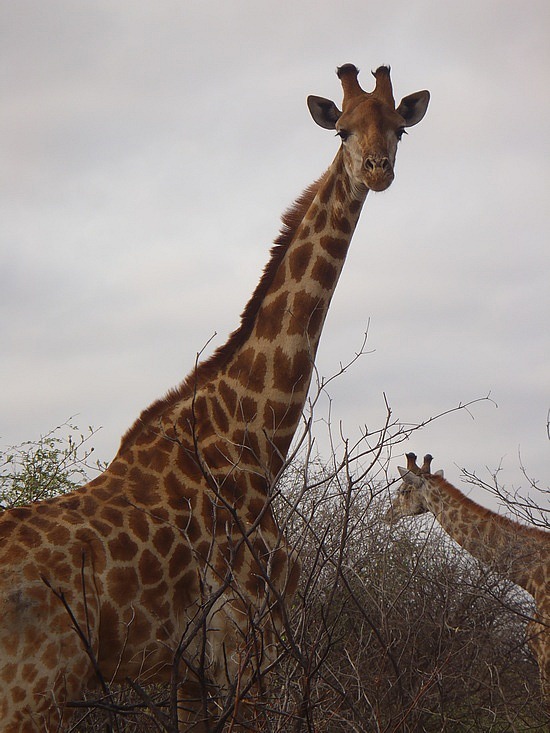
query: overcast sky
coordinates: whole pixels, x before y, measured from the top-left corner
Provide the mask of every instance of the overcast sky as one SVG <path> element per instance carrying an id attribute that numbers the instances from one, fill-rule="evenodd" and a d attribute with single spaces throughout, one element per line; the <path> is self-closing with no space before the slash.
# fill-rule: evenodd
<path id="1" fill-rule="evenodd" d="M 206 341 L 219 346 L 234 328 L 264 265 L 283 210 L 329 165 L 339 145 L 333 134 L 314 125 L 304 102 L 310 92 L 342 101 L 335 66 L 351 61 L 361 69 L 360 81 L 368 91 L 374 86 L 369 70 L 390 63 L 396 99 L 425 87 L 433 94 L 426 118 L 399 145 L 395 183 L 387 192 L 368 197 L 323 333 L 318 362 L 320 373 L 328 378 L 359 349 L 368 325 L 368 353 L 329 387 L 332 421 L 352 440 L 383 423 L 385 394 L 396 418 L 414 424 L 464 402 L 490 394 L 493 400 L 439 420 L 398 449 L 434 453 L 434 466 L 458 484 L 461 466 L 484 475 L 502 463 L 501 480 L 509 487 L 527 489 L 518 455 L 533 477 L 549 485 L 550 337 L 549 161 L 550 157 L 550 5 L 547 0 L 441 0 L 188 1 L 21 0 L 1 4 L 1 87 L 0 440 L 4 446 L 35 438 L 74 415 L 77 425 L 102 427 L 94 441 L 97 457 L 110 461 L 122 435 L 142 409 L 185 376 Z M 327 416 L 327 399 L 320 405 L 319 420 Z"/>

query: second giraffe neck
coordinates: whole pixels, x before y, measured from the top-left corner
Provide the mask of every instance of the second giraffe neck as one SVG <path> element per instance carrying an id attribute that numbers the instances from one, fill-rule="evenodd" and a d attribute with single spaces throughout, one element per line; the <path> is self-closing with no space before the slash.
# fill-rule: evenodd
<path id="1" fill-rule="evenodd" d="M 426 486 L 425 496 L 428 507 L 446 532 L 459 544 L 473 556 L 513 582 L 531 592 L 530 581 L 530 571 L 533 566 L 543 562 L 548 555 L 548 538 L 544 532 L 521 524 L 477 504 L 441 477 L 433 477 Z"/>

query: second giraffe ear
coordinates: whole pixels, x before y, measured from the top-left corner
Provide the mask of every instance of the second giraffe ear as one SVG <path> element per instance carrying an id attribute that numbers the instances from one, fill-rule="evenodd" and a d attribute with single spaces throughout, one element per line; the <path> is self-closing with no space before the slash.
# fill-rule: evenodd
<path id="1" fill-rule="evenodd" d="M 434 475 L 434 476 L 438 476 L 443 478 L 444 476 L 444 472 L 441 468 L 440 470 L 436 471 Z"/>
<path id="2" fill-rule="evenodd" d="M 341 114 L 341 112 L 331 100 L 310 94 L 307 99 L 307 104 L 310 112 L 315 122 L 325 129 L 335 129 L 335 125 Z"/>

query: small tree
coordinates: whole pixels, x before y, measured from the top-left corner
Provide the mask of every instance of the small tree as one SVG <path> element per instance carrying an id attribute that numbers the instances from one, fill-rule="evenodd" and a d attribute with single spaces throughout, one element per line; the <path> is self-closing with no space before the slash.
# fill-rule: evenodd
<path id="1" fill-rule="evenodd" d="M 50 431 L 36 440 L 23 442 L 19 445 L 0 450 L 0 509 L 6 509 L 50 498 L 73 490 L 87 482 L 91 471 L 102 469 L 102 464 L 98 461 L 95 466 L 90 463 L 94 448 L 88 445 L 96 430 L 89 426 L 86 434 L 82 433 L 70 420 Z"/>

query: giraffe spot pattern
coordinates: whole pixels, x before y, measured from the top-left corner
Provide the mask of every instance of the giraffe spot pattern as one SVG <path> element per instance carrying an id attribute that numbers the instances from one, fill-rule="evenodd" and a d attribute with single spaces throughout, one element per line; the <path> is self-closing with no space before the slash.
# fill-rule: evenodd
<path id="1" fill-rule="evenodd" d="M 287 310 L 288 296 L 287 292 L 282 292 L 269 303 L 261 307 L 258 314 L 255 331 L 258 338 L 262 338 L 271 342 L 275 340 L 280 333 L 284 316 Z M 241 383 L 246 386 L 247 382 L 241 378 Z M 249 375 L 244 369 L 245 374 Z"/>
<path id="2" fill-rule="evenodd" d="M 237 404 L 237 394 L 236 390 L 229 385 L 226 381 L 222 379 L 219 384 L 219 393 L 230 415 L 234 415 L 236 410 Z"/>
<path id="3" fill-rule="evenodd" d="M 312 270 L 311 276 L 315 280 L 326 290 L 330 290 L 333 286 L 338 274 L 337 268 L 322 257 L 318 257 Z"/>
<path id="4" fill-rule="evenodd" d="M 150 531 L 150 522 L 145 512 L 139 508 L 133 508 L 128 514 L 128 527 L 139 542 L 145 542 L 149 539 Z"/>
<path id="5" fill-rule="evenodd" d="M 151 585 L 157 583 L 162 576 L 162 566 L 158 558 L 149 549 L 145 548 L 142 552 L 138 564 L 140 578 L 143 585 Z"/>
<path id="6" fill-rule="evenodd" d="M 329 255 L 335 259 L 342 260 L 345 258 L 348 248 L 348 242 L 346 239 L 329 236 L 323 236 L 320 241 L 321 246 Z"/>
<path id="7" fill-rule="evenodd" d="M 153 539 L 153 544 L 158 553 L 163 557 L 166 557 L 169 553 L 175 541 L 175 534 L 171 527 L 167 526 L 161 526 L 156 532 Z"/>
<path id="8" fill-rule="evenodd" d="M 315 233 L 319 233 L 325 229 L 327 222 L 327 215 L 325 210 L 321 209 L 316 219 L 315 220 L 313 225 Z"/>
<path id="9" fill-rule="evenodd" d="M 319 298 L 300 291 L 295 294 L 292 309 L 293 317 L 288 328 L 288 334 L 302 336 L 305 332 L 311 337 L 317 336 L 324 318 L 324 310 L 321 302 Z"/>
<path id="10" fill-rule="evenodd" d="M 116 561 L 130 561 L 136 556 L 139 548 L 136 542 L 125 532 L 121 532 L 112 540 L 107 544 L 112 558 Z"/>
<path id="11" fill-rule="evenodd" d="M 311 242 L 308 242 L 296 248 L 289 257 L 289 265 L 291 277 L 298 283 L 304 276 L 309 266 L 313 250 L 313 246 Z"/>

